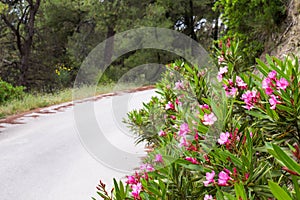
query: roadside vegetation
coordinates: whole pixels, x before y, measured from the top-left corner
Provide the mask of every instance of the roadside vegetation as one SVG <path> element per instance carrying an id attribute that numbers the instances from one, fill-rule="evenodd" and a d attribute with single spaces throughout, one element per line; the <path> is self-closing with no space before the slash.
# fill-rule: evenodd
<path id="1" fill-rule="evenodd" d="M 3 118 L 12 115 L 18 114 L 39 108 L 47 107 L 52 105 L 73 101 L 73 89 L 69 88 L 53 93 L 25 93 L 21 88 L 17 88 L 18 94 L 9 94 L 3 95 L 3 92 L 0 96 L 12 96 L 14 97 L 4 102 L 0 103 L 0 118 Z M 114 88 L 113 84 L 97 87 L 96 95 L 111 92 Z M 88 97 L 85 95 L 89 89 L 94 89 L 92 88 L 84 87 L 80 89 L 82 94 L 82 98 Z M 80 91 L 77 91 L 77 97 L 81 96 L 80 95 Z M 126 88 L 128 87 L 123 87 Z"/>
<path id="2" fill-rule="evenodd" d="M 292 53 L 299 53 L 299 33 L 300 5 L 298 0 L 127 0 L 21 0 L 9 1 L 1 0 L 0 5 L 0 118 L 19 113 L 72 100 L 72 87 L 82 63 L 96 45 L 120 32 L 141 27 L 162 27 L 181 32 L 201 44 L 214 60 L 209 66 L 193 66 L 177 55 L 156 49 L 143 49 L 134 51 L 113 60 L 114 46 L 114 42 L 105 42 L 105 62 L 112 63 L 105 71 L 100 79 L 96 94 L 110 92 L 118 81 L 128 72 L 138 66 L 148 63 L 167 64 L 167 69 L 156 85 L 158 96 L 152 98 L 142 109 L 131 111 L 125 121 L 137 137 L 136 143 L 145 142 L 152 148 L 140 169 L 127 176 L 125 180 L 114 180 L 114 189 L 110 193 L 102 182 L 97 186 L 98 197 L 106 200 L 177 199 L 232 200 L 277 199 L 281 200 L 300 199 L 300 110 L 299 59 Z M 147 80 L 147 75 L 140 70 L 136 80 Z M 87 91 L 94 88 L 82 87 L 83 99 Z M 153 68 L 150 77 L 162 72 Z M 267 54 L 276 52 L 282 59 Z M 181 41 L 172 41 L 178 45 Z M 125 90 L 130 87 L 125 84 Z M 281 44 L 285 48 L 278 48 Z"/>
<path id="3" fill-rule="evenodd" d="M 0 103 L 0 119 L 7 117 L 12 115 L 19 114 L 39 108 L 42 108 L 62 103 L 69 102 L 73 101 L 73 88 L 68 88 L 52 93 L 24 93 L 23 88 L 15 88 L 11 90 L 13 91 L 16 89 L 16 94 L 4 95 L 2 90 L 1 97 L 6 96 L 14 97 L 6 101 Z M 112 83 L 104 85 L 98 85 L 96 88 L 96 92 L 94 87 L 88 86 L 81 87 L 81 88 L 76 90 L 76 100 L 80 99 L 89 98 L 88 94 L 94 93 L 95 96 L 108 93 L 114 92 L 125 91 L 138 88 L 138 86 L 133 84 L 121 84 L 117 85 Z M 12 88 L 14 86 L 9 86 Z"/>
<path id="4" fill-rule="evenodd" d="M 100 182 L 97 188 L 100 197 L 107 200 L 140 199 L 180 199 L 229 200 L 268 199 L 291 200 L 300 198 L 299 182 L 300 178 L 300 155 L 299 151 L 300 139 L 300 104 L 299 85 L 300 75 L 298 58 L 291 56 L 283 60 L 267 56 L 267 65 L 257 58 L 255 66 L 259 72 L 253 73 L 250 68 L 240 71 L 242 57 L 238 42 L 228 40 L 222 42 L 215 59 L 219 72 L 214 74 L 209 68 L 193 67 L 182 61 L 178 61 L 170 65 L 162 80 L 157 85 L 157 92 L 159 96 L 155 97 L 140 110 L 135 110 L 129 113 L 127 122 L 137 137 L 137 142 L 146 142 L 153 148 L 138 170 L 128 175 L 125 182 L 114 180 L 114 189 L 112 193 L 106 190 L 104 184 Z"/>

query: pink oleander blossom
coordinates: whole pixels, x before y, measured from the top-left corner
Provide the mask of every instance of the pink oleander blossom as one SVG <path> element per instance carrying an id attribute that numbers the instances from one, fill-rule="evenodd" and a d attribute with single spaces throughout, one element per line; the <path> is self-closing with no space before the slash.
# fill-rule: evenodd
<path id="1" fill-rule="evenodd" d="M 276 81 L 277 90 L 281 90 L 279 89 L 285 90 L 289 84 L 287 80 L 285 78 L 281 78 L 281 79 Z"/>
<path id="2" fill-rule="evenodd" d="M 153 166 L 151 164 L 147 163 L 146 164 L 142 164 L 140 167 L 141 170 L 148 172 L 154 171 L 155 170 Z"/>
<path id="3" fill-rule="evenodd" d="M 158 134 L 158 135 L 162 137 L 165 136 L 166 136 L 166 132 L 165 132 L 162 130 L 160 130 Z"/>
<path id="4" fill-rule="evenodd" d="M 272 93 L 274 92 L 273 89 L 271 87 L 269 87 L 265 89 L 265 93 L 268 95 L 274 94 Z"/>
<path id="5" fill-rule="evenodd" d="M 204 196 L 204 200 L 213 200 L 213 199 L 212 195 L 205 194 L 207 195 Z"/>
<path id="6" fill-rule="evenodd" d="M 178 98 L 175 100 L 175 103 L 180 106 L 182 106 L 182 102 L 180 102 Z"/>
<path id="7" fill-rule="evenodd" d="M 226 91 L 226 96 L 234 96 L 232 97 L 236 96 L 237 92 L 238 92 L 238 88 L 232 87 L 232 89 L 231 87 L 227 93 Z"/>
<path id="8" fill-rule="evenodd" d="M 269 78 L 265 78 L 262 82 L 262 88 L 265 89 L 271 86 L 272 80 Z"/>
<path id="9" fill-rule="evenodd" d="M 223 133 L 223 131 L 220 135 L 220 139 L 219 137 L 218 142 L 220 145 L 223 145 L 229 142 L 230 133 L 229 132 Z"/>
<path id="10" fill-rule="evenodd" d="M 221 186 L 226 186 L 228 185 L 228 181 L 232 179 L 231 178 L 228 173 L 224 172 L 226 171 L 221 171 L 218 176 L 218 185 Z"/>
<path id="11" fill-rule="evenodd" d="M 190 130 L 189 127 L 187 123 L 184 123 L 180 125 L 180 129 L 178 133 L 179 136 L 185 136 L 188 132 L 189 134 Z"/>
<path id="12" fill-rule="evenodd" d="M 222 56 L 218 56 L 218 63 L 219 65 L 223 63 L 225 60 L 226 59 Z"/>
<path id="13" fill-rule="evenodd" d="M 156 154 L 155 159 L 154 161 L 158 163 L 162 163 L 163 161 L 162 155 L 160 154 Z"/>
<path id="14" fill-rule="evenodd" d="M 181 137 L 180 140 L 179 147 L 188 147 L 189 145 L 189 144 L 186 139 L 185 137 Z"/>
<path id="15" fill-rule="evenodd" d="M 265 78 L 262 82 L 262 88 L 265 89 L 266 94 L 269 95 L 273 94 L 273 92 L 274 92 L 272 88 L 274 85 L 271 78 L 269 77 Z"/>
<path id="16" fill-rule="evenodd" d="M 213 114 L 215 113 L 211 113 L 209 114 L 205 113 L 204 115 L 203 124 L 206 125 L 212 125 L 217 121 L 217 117 Z"/>
<path id="17" fill-rule="evenodd" d="M 276 105 L 281 103 L 281 102 L 277 100 L 277 96 L 273 95 L 269 96 L 271 97 L 269 100 L 269 102 L 271 106 L 270 108 L 274 110 L 276 109 Z"/>
<path id="18" fill-rule="evenodd" d="M 176 120 L 176 116 L 172 115 L 169 117 L 173 120 Z"/>
<path id="19" fill-rule="evenodd" d="M 171 109 L 172 110 L 176 109 L 175 108 L 172 102 L 169 101 L 166 105 L 165 108 L 167 110 Z"/>
<path id="20" fill-rule="evenodd" d="M 175 85 L 174 89 L 179 90 L 180 90 L 184 89 L 184 85 L 183 81 L 180 80 L 176 82 Z"/>
<path id="21" fill-rule="evenodd" d="M 228 81 L 228 85 L 224 84 L 223 87 L 225 91 L 225 93 L 227 97 L 234 96 L 237 94 L 238 90 L 238 88 L 234 87 L 234 84 L 232 80 L 230 78 Z"/>
<path id="22" fill-rule="evenodd" d="M 206 181 L 203 181 L 204 186 L 207 187 L 209 187 L 207 186 L 211 183 L 214 183 L 214 179 L 215 173 L 213 170 L 211 173 L 207 172 L 206 175 Z"/>
<path id="23" fill-rule="evenodd" d="M 127 176 L 127 180 L 126 183 L 129 184 L 136 184 L 137 182 L 136 178 L 133 176 Z"/>
<path id="24" fill-rule="evenodd" d="M 218 73 L 217 78 L 218 81 L 221 82 L 223 78 L 223 75 L 222 75 Z"/>
<path id="25" fill-rule="evenodd" d="M 271 70 L 273 71 L 269 72 L 268 77 L 269 78 L 272 80 L 276 80 L 277 72 L 275 70 Z"/>
<path id="26" fill-rule="evenodd" d="M 134 198 L 139 198 L 139 195 L 142 189 L 142 184 L 140 183 L 138 183 L 131 186 L 132 189 L 132 192 L 131 193 Z"/>
<path id="27" fill-rule="evenodd" d="M 221 82 L 223 78 L 224 74 L 228 72 L 228 68 L 226 65 L 225 67 L 221 67 L 218 73 L 217 78 L 219 82 Z"/>
<path id="28" fill-rule="evenodd" d="M 224 67 L 220 67 L 219 73 L 224 74 L 228 72 L 228 67 L 226 66 Z"/>
<path id="29" fill-rule="evenodd" d="M 254 90 L 255 91 L 252 91 L 248 90 L 247 92 L 242 95 L 241 99 L 244 100 L 244 101 L 246 105 L 247 106 L 242 106 L 249 110 L 251 110 L 258 101 L 258 100 L 260 96 L 258 92 Z"/>
<path id="30" fill-rule="evenodd" d="M 245 179 L 248 180 L 250 175 L 249 173 L 245 173 Z"/>
<path id="31" fill-rule="evenodd" d="M 241 77 L 237 76 L 236 77 L 236 82 L 237 86 L 241 89 L 247 89 L 247 84 L 243 81 Z"/>
<path id="32" fill-rule="evenodd" d="M 199 108 L 205 110 L 203 109 L 209 110 L 211 108 L 206 104 L 202 104 L 204 105 L 199 105 Z"/>
<path id="33" fill-rule="evenodd" d="M 199 163 L 196 158 L 191 157 L 187 157 L 184 159 L 192 163 L 193 164 L 199 164 Z"/>

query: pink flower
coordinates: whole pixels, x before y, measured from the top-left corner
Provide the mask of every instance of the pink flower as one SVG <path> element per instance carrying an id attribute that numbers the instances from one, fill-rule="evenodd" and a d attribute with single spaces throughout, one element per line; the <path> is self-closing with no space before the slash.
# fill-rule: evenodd
<path id="1" fill-rule="evenodd" d="M 180 102 L 178 98 L 175 100 L 175 103 L 180 106 L 182 106 L 182 102 Z"/>
<path id="2" fill-rule="evenodd" d="M 176 109 L 175 108 L 172 102 L 169 101 L 167 105 L 166 103 L 165 109 L 167 110 L 171 109 L 172 110 Z"/>
<path id="3" fill-rule="evenodd" d="M 158 134 L 160 136 L 166 136 L 166 133 L 162 130 L 160 130 Z"/>
<path id="4" fill-rule="evenodd" d="M 270 108 L 274 110 L 276 109 L 276 105 L 281 103 L 282 102 L 278 101 L 276 96 L 274 95 L 269 96 L 271 97 L 269 100 L 269 102 L 271 106 Z"/>
<path id="5" fill-rule="evenodd" d="M 272 82 L 270 78 L 265 78 L 262 82 L 262 88 L 265 89 L 269 88 Z"/>
<path id="6" fill-rule="evenodd" d="M 218 63 L 219 65 L 223 63 L 225 60 L 226 59 L 222 56 L 218 56 Z"/>
<path id="7" fill-rule="evenodd" d="M 199 105 L 200 110 L 201 109 L 204 109 L 209 110 L 211 108 L 206 104 L 202 105 Z"/>
<path id="8" fill-rule="evenodd" d="M 217 117 L 213 114 L 215 113 L 206 114 L 205 112 L 203 122 L 204 125 L 212 125 L 216 122 L 214 121 L 217 121 Z"/>
<path id="9" fill-rule="evenodd" d="M 258 92 L 254 90 L 255 91 L 250 91 L 248 90 L 247 92 L 242 95 L 241 99 L 244 100 L 244 101 L 246 105 L 247 106 L 244 106 L 246 109 L 251 110 L 258 101 L 259 97 L 259 93 Z"/>
<path id="10" fill-rule="evenodd" d="M 147 164 L 142 164 L 140 167 L 141 170 L 146 170 L 144 171 L 150 172 L 155 170 L 151 164 L 145 163 Z"/>
<path id="11" fill-rule="evenodd" d="M 271 70 L 273 71 L 269 72 L 268 77 L 269 78 L 273 80 L 276 80 L 277 72 L 275 70 Z"/>
<path id="12" fill-rule="evenodd" d="M 184 83 L 180 80 L 176 82 L 175 85 L 174 89 L 175 89 L 179 90 L 184 89 Z"/>
<path id="13" fill-rule="evenodd" d="M 139 198 L 139 195 L 142 189 L 142 184 L 140 183 L 138 183 L 131 186 L 132 189 L 132 192 L 131 193 L 133 197 L 138 198 Z"/>
<path id="14" fill-rule="evenodd" d="M 288 85 L 289 85 L 288 81 L 284 78 L 280 78 L 282 79 L 276 81 L 277 90 L 281 90 L 279 89 L 285 90 Z"/>
<path id="15" fill-rule="evenodd" d="M 172 115 L 169 117 L 173 120 L 177 119 L 176 118 L 176 116 Z"/>
<path id="16" fill-rule="evenodd" d="M 219 82 L 221 82 L 223 78 L 223 75 L 228 72 L 228 68 L 226 65 L 225 67 L 221 67 L 218 73 L 218 74 L 217 78 Z"/>
<path id="17" fill-rule="evenodd" d="M 198 162 L 196 158 L 191 157 L 187 157 L 184 159 L 194 164 L 198 164 Z"/>
<path id="18" fill-rule="evenodd" d="M 189 144 L 186 139 L 185 137 L 181 137 L 180 140 L 179 147 L 184 147 L 182 146 L 187 147 L 189 146 Z"/>
<path id="19" fill-rule="evenodd" d="M 162 156 L 161 154 L 157 154 L 155 157 L 155 160 L 153 161 L 160 163 L 164 162 L 163 161 Z"/>
<path id="20" fill-rule="evenodd" d="M 226 96 L 235 96 L 237 93 L 238 89 L 234 87 L 233 87 L 229 89 L 229 92 L 226 92 Z"/>
<path id="21" fill-rule="evenodd" d="M 136 184 L 137 182 L 137 181 L 134 176 L 127 176 L 127 180 L 126 183 L 129 184 Z"/>
<path id="22" fill-rule="evenodd" d="M 230 136 L 229 132 L 223 133 L 223 131 L 220 135 L 220 139 L 219 137 L 218 142 L 220 145 L 223 145 L 229 142 L 229 138 Z"/>
<path id="23" fill-rule="evenodd" d="M 213 199 L 212 195 L 205 194 L 207 195 L 204 196 L 204 200 L 213 200 Z"/>
<path id="24" fill-rule="evenodd" d="M 220 83 L 221 82 L 223 78 L 223 75 L 222 75 L 219 73 L 218 72 L 217 79 Z"/>
<path id="25" fill-rule="evenodd" d="M 234 96 L 237 94 L 238 89 L 235 87 L 234 88 L 234 84 L 232 80 L 230 78 L 228 81 L 228 85 L 224 84 L 223 87 L 225 91 L 227 97 Z"/>
<path id="26" fill-rule="evenodd" d="M 226 66 L 224 67 L 220 67 L 219 73 L 223 75 L 224 74 L 228 72 L 228 67 Z"/>
<path id="27" fill-rule="evenodd" d="M 245 179 L 248 180 L 250 175 L 249 173 L 245 173 Z"/>
<path id="28" fill-rule="evenodd" d="M 270 87 L 269 87 L 265 89 L 266 94 L 269 95 L 273 94 L 273 89 Z"/>
<path id="29" fill-rule="evenodd" d="M 241 89 L 246 89 L 247 88 L 247 84 L 240 78 L 242 77 L 236 76 L 236 82 L 237 86 Z"/>
<path id="30" fill-rule="evenodd" d="M 218 185 L 221 186 L 227 186 L 228 184 L 228 180 L 231 180 L 231 178 L 226 172 L 222 171 L 221 171 L 218 176 Z"/>
<path id="31" fill-rule="evenodd" d="M 188 132 L 189 134 L 190 130 L 189 127 L 187 123 L 184 123 L 180 125 L 180 129 L 178 133 L 179 136 L 185 136 Z"/>
<path id="32" fill-rule="evenodd" d="M 214 183 L 214 179 L 215 173 L 213 170 L 211 173 L 207 172 L 206 175 L 206 181 L 202 182 L 205 184 L 203 185 L 207 187 L 210 183 Z"/>

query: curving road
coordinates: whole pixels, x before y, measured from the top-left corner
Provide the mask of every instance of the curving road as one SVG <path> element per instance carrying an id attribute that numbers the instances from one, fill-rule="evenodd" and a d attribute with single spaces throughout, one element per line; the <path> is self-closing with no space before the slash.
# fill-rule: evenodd
<path id="1" fill-rule="evenodd" d="M 113 177 L 122 178 L 126 173 L 115 170 L 112 166 L 105 166 L 105 159 L 102 163 L 97 161 L 97 156 L 90 155 L 86 148 L 86 144 L 82 144 L 80 137 L 83 133 L 79 133 L 74 118 L 74 108 L 71 106 L 58 105 L 44 109 L 41 112 L 28 114 L 17 120 L 18 124 L 0 124 L 0 200 L 80 200 L 91 199 L 92 196 L 96 197 L 96 192 L 95 188 L 101 178 L 110 188 Z M 95 115 L 99 126 L 101 130 L 112 144 L 124 151 L 134 154 L 143 155 L 143 145 L 135 146 L 133 137 L 127 134 L 128 131 L 121 121 L 128 111 L 142 106 L 142 101 L 148 101 L 155 92 L 152 90 L 144 91 L 103 98 L 96 101 L 90 101 L 78 103 L 82 105 L 92 103 L 94 107 Z M 113 160 L 124 159 L 117 156 L 119 155 L 112 155 L 108 152 L 102 152 Z M 138 160 L 131 163 L 132 168 L 139 165 Z M 100 146 L 102 141 L 96 141 Z M 129 160 L 130 163 L 131 158 L 124 158 Z"/>

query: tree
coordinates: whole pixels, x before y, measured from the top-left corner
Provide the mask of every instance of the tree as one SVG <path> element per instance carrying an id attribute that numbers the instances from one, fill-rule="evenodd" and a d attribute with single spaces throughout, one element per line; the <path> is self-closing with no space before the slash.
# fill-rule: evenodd
<path id="1" fill-rule="evenodd" d="M 27 75 L 31 63 L 30 62 L 32 49 L 33 41 L 35 33 L 35 26 L 36 16 L 40 6 L 41 0 L 35 0 L 37 1 L 29 0 L 17 0 L 11 1 L 5 0 L 1 0 L 2 4 L 6 6 L 1 14 L 1 19 L 10 30 L 14 37 L 14 43 L 17 48 L 19 56 L 18 67 L 20 74 L 18 82 L 19 85 L 28 86 Z"/>
<path id="2" fill-rule="evenodd" d="M 269 40 L 272 39 L 273 48 L 275 44 L 274 42 L 277 34 L 281 32 L 280 27 L 282 23 L 286 17 L 286 8 L 288 4 L 289 0 L 254 0 L 250 1 L 246 0 L 233 0 L 229 1 L 225 0 L 217 0 L 215 4 L 215 10 L 221 13 L 222 21 L 226 24 L 227 28 L 226 37 L 239 39 L 244 42 L 240 43 L 245 54 L 244 56 L 248 64 L 255 64 L 255 58 L 261 54 Z"/>

